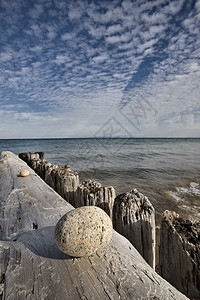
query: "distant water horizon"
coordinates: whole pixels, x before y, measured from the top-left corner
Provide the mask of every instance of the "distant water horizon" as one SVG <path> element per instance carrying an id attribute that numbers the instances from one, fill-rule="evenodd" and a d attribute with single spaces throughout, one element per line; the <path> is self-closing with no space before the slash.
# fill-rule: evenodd
<path id="1" fill-rule="evenodd" d="M 146 136 L 148 137 L 143 136 L 141 137 L 138 136 L 134 137 L 118 136 L 112 137 L 106 137 L 101 136 L 97 137 L 36 137 L 18 138 L 0 138 L 0 140 L 58 140 L 82 139 L 200 139 L 200 137 L 193 136 L 195 137 L 187 136 L 173 136 L 165 137 L 161 136 L 155 137 L 154 136 L 150 137 Z"/>
<path id="2" fill-rule="evenodd" d="M 80 182 L 89 179 L 93 179 L 98 181 L 105 186 L 113 186 L 118 194 L 130 191 L 131 189 L 136 188 L 142 193 L 147 196 L 154 206 L 158 217 L 162 214 L 165 209 L 173 210 L 186 219 L 200 220 L 200 172 L 199 168 L 200 156 L 200 138 L 182 137 L 174 137 L 166 138 L 162 137 L 150 138 L 151 137 L 123 138 L 119 138 L 37 138 L 15 139 L 0 139 L 0 151 L 10 151 L 18 155 L 20 152 L 37 152 L 41 151 L 45 152 L 45 157 L 47 161 L 53 164 L 61 165 L 70 164 L 72 169 L 79 172 Z"/>

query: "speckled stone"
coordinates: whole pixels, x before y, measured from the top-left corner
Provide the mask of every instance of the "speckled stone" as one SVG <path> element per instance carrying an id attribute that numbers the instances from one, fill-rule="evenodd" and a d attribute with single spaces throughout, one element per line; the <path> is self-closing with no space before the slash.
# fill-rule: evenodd
<path id="1" fill-rule="evenodd" d="M 23 177 L 27 177 L 29 175 L 29 171 L 25 169 L 24 169 L 20 171 L 20 176 Z"/>
<path id="2" fill-rule="evenodd" d="M 109 216 L 101 209 L 97 207 L 93 206 L 84 206 L 75 209 L 66 214 L 60 219 L 56 225 L 55 232 L 55 238 L 58 248 L 68 255 L 76 257 L 88 256 L 92 254 L 99 248 L 108 244 L 112 236 L 112 222 Z"/>

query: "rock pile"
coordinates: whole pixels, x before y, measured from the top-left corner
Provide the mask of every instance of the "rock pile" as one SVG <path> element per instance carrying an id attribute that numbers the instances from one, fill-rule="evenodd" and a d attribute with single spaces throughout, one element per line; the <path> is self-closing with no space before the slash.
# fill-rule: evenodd
<path id="1" fill-rule="evenodd" d="M 170 211 L 165 211 L 162 218 L 160 237 L 159 271 L 160 275 L 173 285 L 179 290 L 192 299 L 200 299 L 200 229 L 200 222 L 194 223 L 188 220 L 184 221 L 179 215 L 174 212 Z"/>
<path id="2" fill-rule="evenodd" d="M 127 193 L 122 194 L 116 197 L 113 208 L 113 225 L 114 229 L 124 236 L 130 241 L 149 264 L 155 269 L 155 212 L 153 207 L 148 198 L 134 189 Z"/>

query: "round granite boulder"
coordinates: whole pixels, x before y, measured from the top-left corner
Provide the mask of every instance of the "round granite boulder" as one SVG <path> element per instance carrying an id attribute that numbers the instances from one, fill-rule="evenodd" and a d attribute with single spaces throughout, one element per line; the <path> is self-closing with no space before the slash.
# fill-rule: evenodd
<path id="1" fill-rule="evenodd" d="M 58 248 L 68 255 L 76 257 L 88 256 L 92 254 L 99 248 L 106 245 L 111 239 L 113 230 L 112 226 L 112 222 L 109 216 L 101 209 L 95 206 L 84 206 L 75 209 L 67 213 L 60 219 L 56 225 L 55 230 L 55 238 Z"/>

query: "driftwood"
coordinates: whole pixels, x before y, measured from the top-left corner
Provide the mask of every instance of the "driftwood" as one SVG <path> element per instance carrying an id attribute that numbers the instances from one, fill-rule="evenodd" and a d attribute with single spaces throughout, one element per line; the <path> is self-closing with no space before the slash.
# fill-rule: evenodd
<path id="1" fill-rule="evenodd" d="M 28 152 L 26 153 L 19 153 L 19 157 L 27 163 L 45 182 L 54 189 L 57 193 L 71 204 L 74 205 L 75 197 L 77 189 L 79 185 L 79 177 L 78 173 L 71 170 L 70 165 L 67 165 L 60 167 L 57 165 L 53 165 L 45 160 L 45 156 L 44 152 L 38 152 L 32 153 Z"/>
<path id="2" fill-rule="evenodd" d="M 151 267 L 155 269 L 155 211 L 152 205 L 146 196 L 134 189 L 127 193 L 122 194 L 117 196 L 114 203 L 113 210 L 113 225 L 114 229 L 125 237 L 130 241 L 143 257 L 147 261 Z"/>
<path id="3" fill-rule="evenodd" d="M 61 166 L 53 165 L 45 160 L 45 156 L 44 152 L 36 152 L 34 153 L 28 152 L 24 153 L 20 153 L 19 157 L 27 163 L 35 172 L 63 198 L 76 208 L 82 206 L 98 206 L 104 210 L 112 219 L 112 213 L 114 200 L 116 196 L 115 191 L 113 187 L 102 187 L 100 183 L 93 180 L 89 180 L 82 182 L 84 183 L 79 184 L 79 176 L 77 172 L 71 170 L 70 165 Z"/>
<path id="4" fill-rule="evenodd" d="M 93 256 L 80 258 L 73 258 L 66 255 L 57 248 L 54 238 L 54 232 L 55 224 L 62 215 L 74 208 L 60 196 L 50 187 L 31 169 L 15 155 L 9 152 L 3 152 L 0 159 L 0 294 L 2 299 L 70 299 L 92 299 L 96 300 L 113 299 L 188 299 L 158 275 L 145 261 L 128 240 L 114 231 L 111 242 L 105 247 L 98 250 Z M 26 168 L 31 174 L 27 177 L 19 177 L 20 170 Z"/>
<path id="5" fill-rule="evenodd" d="M 74 207 L 87 206 L 92 206 L 94 205 L 99 207 L 103 209 L 110 217 L 112 221 L 112 216 L 113 206 L 116 195 L 114 188 L 112 186 L 108 187 L 102 187 L 100 183 L 96 181 L 92 180 L 87 180 L 80 184 L 77 189 L 76 193 L 76 197 L 73 205 Z"/>
<path id="6" fill-rule="evenodd" d="M 179 215 L 172 211 L 165 211 L 163 215 L 162 220 L 160 236 L 160 245 L 159 268 L 159 273 L 179 290 L 190 298 L 193 299 L 200 299 L 200 222 L 196 222 L 194 223 L 188 220 L 183 220 Z"/>

